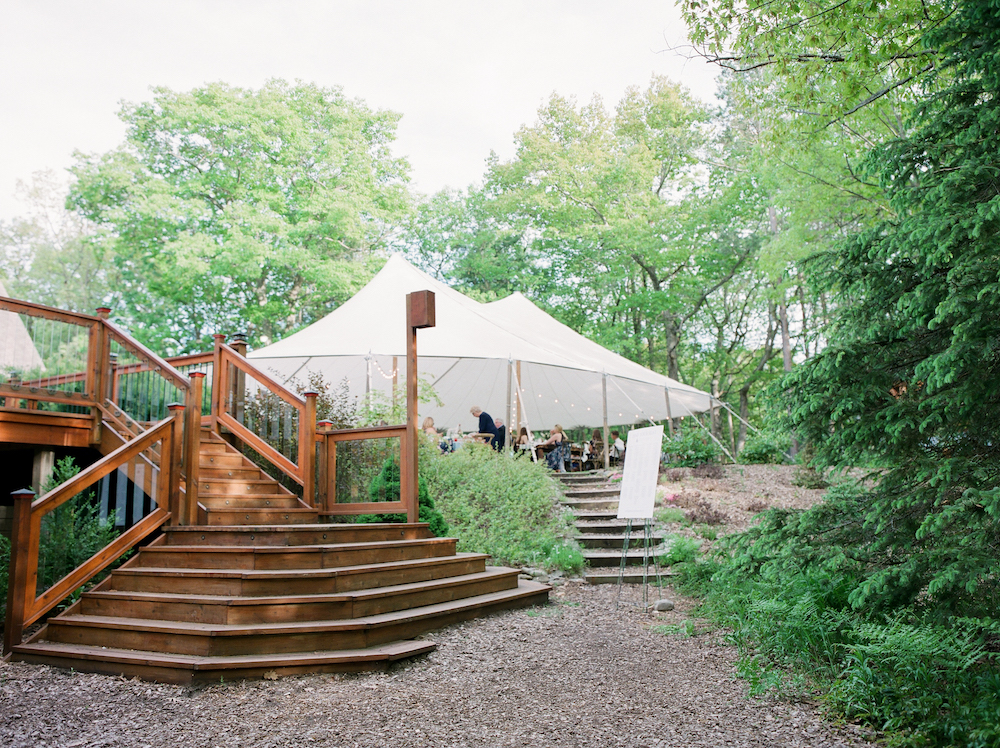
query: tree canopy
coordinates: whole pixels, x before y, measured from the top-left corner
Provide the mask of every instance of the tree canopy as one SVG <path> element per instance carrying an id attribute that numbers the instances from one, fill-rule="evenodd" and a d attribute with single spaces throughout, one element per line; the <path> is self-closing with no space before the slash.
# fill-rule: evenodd
<path id="1" fill-rule="evenodd" d="M 406 162 L 390 153 L 399 114 L 369 109 L 362 101 L 347 99 L 339 89 L 273 80 L 257 91 L 217 83 L 182 93 L 157 87 L 151 102 L 123 105 L 119 116 L 128 126 L 125 144 L 104 155 L 78 156 L 69 204 L 99 229 L 94 241 L 116 265 L 120 278 L 118 309 L 126 310 L 137 335 L 165 350 L 179 352 L 204 348 L 213 332 L 247 329 L 253 342 L 271 340 L 315 318 L 352 294 L 373 273 L 372 263 L 409 207 Z"/>

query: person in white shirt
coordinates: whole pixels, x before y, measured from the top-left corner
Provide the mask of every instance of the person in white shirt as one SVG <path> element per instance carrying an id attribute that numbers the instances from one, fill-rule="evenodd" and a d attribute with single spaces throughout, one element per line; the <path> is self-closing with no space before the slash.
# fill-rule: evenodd
<path id="1" fill-rule="evenodd" d="M 619 462 L 624 459 L 626 447 L 625 442 L 621 439 L 617 430 L 611 430 L 611 448 L 610 457 Z"/>

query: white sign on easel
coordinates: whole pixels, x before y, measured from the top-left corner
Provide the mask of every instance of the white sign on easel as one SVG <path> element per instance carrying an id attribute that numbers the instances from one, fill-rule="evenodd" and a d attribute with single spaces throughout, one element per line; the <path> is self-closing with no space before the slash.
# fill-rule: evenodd
<path id="1" fill-rule="evenodd" d="M 663 435 L 663 425 L 631 430 L 628 435 L 626 449 L 627 458 L 625 463 L 617 517 L 621 519 L 652 519 L 654 509 Z"/>

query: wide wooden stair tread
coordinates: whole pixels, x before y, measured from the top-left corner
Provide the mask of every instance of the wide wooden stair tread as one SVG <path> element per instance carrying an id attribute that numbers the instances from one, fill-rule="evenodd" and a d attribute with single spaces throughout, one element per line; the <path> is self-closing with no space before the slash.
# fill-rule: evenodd
<path id="1" fill-rule="evenodd" d="M 51 619 L 30 640 L 13 648 L 13 658 L 91 672 L 114 673 L 174 683 L 312 672 L 353 671 L 380 666 L 433 649 L 433 642 L 411 640 L 439 627 L 501 610 L 547 602 L 550 586 L 518 578 L 518 570 L 487 566 L 485 554 L 457 553 L 455 538 L 434 538 L 425 523 L 373 524 L 323 524 L 315 511 L 218 436 L 202 432 L 198 525 L 163 528 L 163 533 L 63 613 Z"/>

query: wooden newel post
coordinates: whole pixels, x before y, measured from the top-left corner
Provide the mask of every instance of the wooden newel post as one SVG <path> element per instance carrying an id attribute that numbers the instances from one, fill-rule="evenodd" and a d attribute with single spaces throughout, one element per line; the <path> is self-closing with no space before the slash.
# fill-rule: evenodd
<path id="1" fill-rule="evenodd" d="M 318 498 L 316 490 L 316 422 L 318 393 L 311 391 L 303 393 L 306 402 L 304 412 L 301 417 L 302 421 L 299 425 L 299 466 L 302 473 L 303 499 L 313 507 L 319 507 Z"/>
<path id="2" fill-rule="evenodd" d="M 11 553 L 8 578 L 7 602 L 3 646 L 3 655 L 9 654 L 13 646 L 21 643 L 23 631 L 25 614 L 29 598 L 34 599 L 35 589 L 29 590 L 29 569 L 31 505 L 36 493 L 29 489 L 23 489 L 11 493 L 14 504 L 13 524 L 11 536 Z"/>
<path id="3" fill-rule="evenodd" d="M 182 436 L 185 405 L 177 402 L 166 405 L 172 416 L 172 421 L 168 434 L 161 449 L 160 462 L 160 478 L 165 483 L 166 499 L 166 507 L 171 514 L 170 525 L 181 525 L 183 508 L 180 501 L 180 469 L 183 452 L 181 434 Z"/>
<path id="4" fill-rule="evenodd" d="M 418 496 L 418 441 L 417 437 L 418 393 L 416 330 L 435 326 L 435 294 L 428 290 L 407 293 L 407 419 L 406 442 L 403 449 L 404 463 L 401 472 L 400 493 L 406 507 L 408 522 L 417 522 L 419 517 Z"/>
<path id="5" fill-rule="evenodd" d="M 225 406 L 225 397 L 222 391 L 223 372 L 222 353 L 221 346 L 226 342 L 226 335 L 217 333 L 212 336 L 214 342 L 213 373 L 211 399 L 211 431 L 219 433 L 219 417 Z"/>
<path id="6" fill-rule="evenodd" d="M 330 471 L 330 444 L 327 432 L 333 428 L 333 422 L 327 419 L 317 421 L 316 426 L 317 431 L 316 436 L 318 447 L 318 474 L 316 490 L 317 504 L 321 512 L 330 510 L 329 497 Z"/>
<path id="7" fill-rule="evenodd" d="M 185 505 L 182 509 L 180 523 L 186 525 L 196 524 L 200 477 L 200 452 L 202 405 L 206 372 L 192 372 L 189 376 L 191 381 L 190 400 L 185 413 L 185 422 L 184 457 L 186 485 Z"/>

